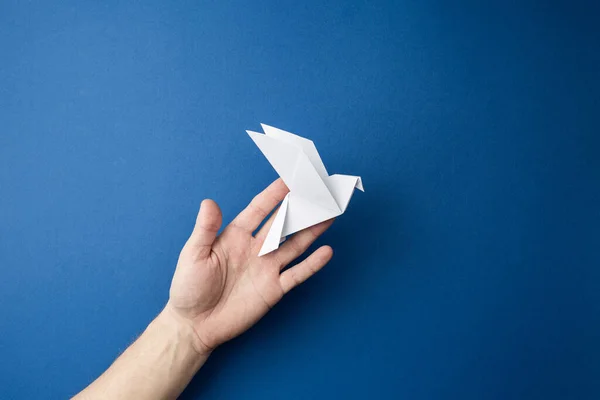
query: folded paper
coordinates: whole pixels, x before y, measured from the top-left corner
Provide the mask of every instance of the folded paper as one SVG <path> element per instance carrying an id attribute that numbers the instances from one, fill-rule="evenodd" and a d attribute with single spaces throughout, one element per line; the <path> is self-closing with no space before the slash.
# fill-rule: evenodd
<path id="1" fill-rule="evenodd" d="M 278 248 L 286 236 L 324 221 L 338 216 L 345 212 L 355 188 L 364 191 L 361 178 L 357 176 L 335 174 L 329 175 L 312 141 L 302 137 L 261 123 L 264 134 L 251 131 L 246 131 L 290 190 L 282 202 L 279 208 L 260 251 L 259 256 L 266 254 Z"/>

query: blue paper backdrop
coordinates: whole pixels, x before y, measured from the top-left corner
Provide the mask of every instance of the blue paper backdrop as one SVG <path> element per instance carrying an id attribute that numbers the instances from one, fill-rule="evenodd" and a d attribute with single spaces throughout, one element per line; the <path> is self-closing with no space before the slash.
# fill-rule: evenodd
<path id="1" fill-rule="evenodd" d="M 199 202 L 208 196 L 219 202 L 227 222 L 276 175 L 244 131 L 268 123 L 314 139 L 330 172 L 362 175 L 367 193 L 356 193 L 347 212 L 318 243 L 334 246 L 334 260 L 312 280 L 290 294 L 259 325 L 217 351 L 184 394 L 184 399 L 503 399 L 598 398 L 600 394 L 600 33 L 597 7 L 579 2 L 440 2 L 431 0 L 403 2 L 119 2 L 103 1 L 45 2 L 3 1 L 0 6 L 0 390 L 2 399 L 55 399 L 71 396 L 103 371 L 164 305 L 179 251 L 191 229 Z"/>

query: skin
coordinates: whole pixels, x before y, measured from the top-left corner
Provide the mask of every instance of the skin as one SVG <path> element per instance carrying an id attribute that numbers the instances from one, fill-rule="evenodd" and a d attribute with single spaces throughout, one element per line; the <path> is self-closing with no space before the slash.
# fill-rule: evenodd
<path id="1" fill-rule="evenodd" d="M 74 398 L 79 399 L 171 399 L 177 397 L 205 362 L 216 347 L 246 331 L 268 312 L 285 294 L 321 269 L 332 257 L 332 248 L 323 245 L 300 263 L 282 272 L 284 268 L 304 252 L 331 224 L 333 220 L 326 221 L 295 234 L 272 253 L 257 257 L 272 221 L 273 217 L 253 236 L 254 232 L 265 218 L 283 199 L 289 190 L 279 178 L 254 198 L 248 206 L 217 236 L 222 223 L 222 214 L 217 204 L 211 200 L 203 200 L 193 232 L 182 249 L 171 285 L 169 301 L 161 312 L 138 339 L 113 363 L 107 371 Z"/>

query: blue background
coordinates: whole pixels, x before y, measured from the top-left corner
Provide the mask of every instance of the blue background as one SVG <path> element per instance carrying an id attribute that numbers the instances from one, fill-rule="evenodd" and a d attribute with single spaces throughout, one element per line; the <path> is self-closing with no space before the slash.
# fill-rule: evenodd
<path id="1" fill-rule="evenodd" d="M 318 242 L 334 246 L 334 260 L 320 273 L 288 296 L 252 330 L 217 350 L 183 395 L 184 399 L 330 399 L 419 399 L 598 398 L 600 394 L 600 47 L 599 10 L 587 3 L 444 1 L 398 2 L 130 2 L 81 1 L 57 4 L 16 1 L 0 2 L 0 388 L 2 399 L 64 398 L 82 389 L 131 343 L 164 304 L 179 251 L 191 229 L 200 200 L 210 197 L 221 205 L 226 223 L 277 175 L 245 133 L 263 122 L 313 138 L 330 172 L 362 175 L 367 193 L 356 193 L 348 210 Z"/>

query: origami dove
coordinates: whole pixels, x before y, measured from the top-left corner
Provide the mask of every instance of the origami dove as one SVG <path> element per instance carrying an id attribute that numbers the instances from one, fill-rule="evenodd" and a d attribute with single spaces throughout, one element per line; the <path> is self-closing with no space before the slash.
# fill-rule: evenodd
<path id="1" fill-rule="evenodd" d="M 260 251 L 259 256 L 266 254 L 278 248 L 286 236 L 342 214 L 346 209 L 355 188 L 364 191 L 361 178 L 356 176 L 334 174 L 329 175 L 312 141 L 297 135 L 261 123 L 264 133 L 246 131 L 282 179 L 290 191 L 283 200 L 280 206 Z"/>

